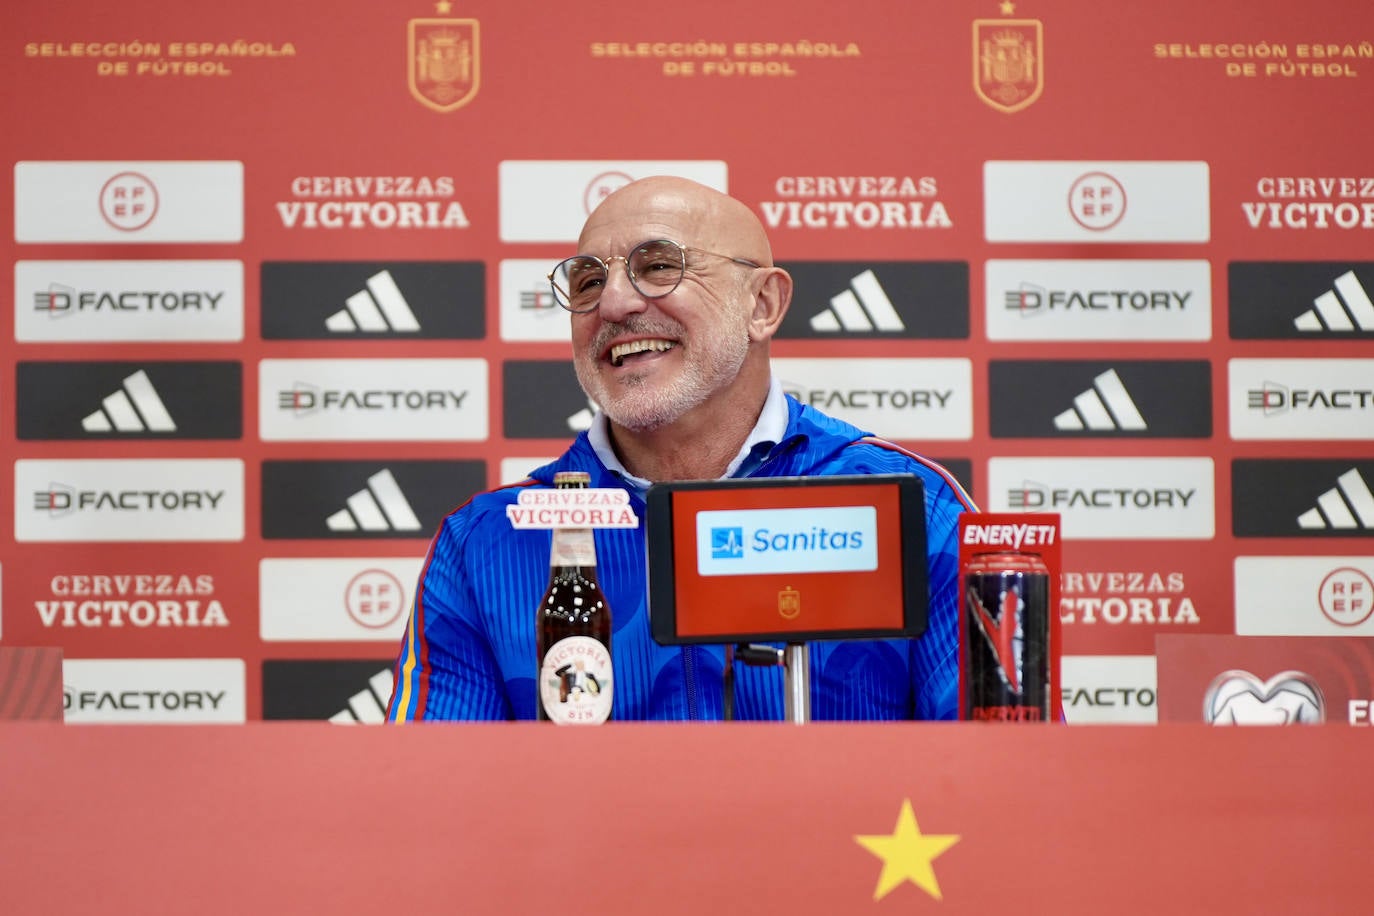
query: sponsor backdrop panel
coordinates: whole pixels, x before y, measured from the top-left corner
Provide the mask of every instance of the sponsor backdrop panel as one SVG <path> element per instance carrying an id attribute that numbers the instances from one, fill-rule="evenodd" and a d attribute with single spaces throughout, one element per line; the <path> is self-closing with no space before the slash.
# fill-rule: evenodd
<path id="1" fill-rule="evenodd" d="M 855 0 L 840 18 L 827 4 L 693 3 L 687 39 L 608 2 L 521 9 L 494 0 L 276 3 L 115 5 L 77 0 L 8 9 L 0 78 L 26 91 L 0 96 L 0 209 L 13 319 L 0 334 L 0 449 L 14 467 L 0 476 L 1 645 L 58 644 L 71 664 L 105 662 L 67 711 L 73 722 L 152 715 L 100 699 L 134 690 L 168 695 L 156 721 L 290 717 L 374 722 L 390 684 L 384 667 L 429 537 L 442 517 L 478 490 L 521 477 L 589 425 L 593 410 L 569 366 L 568 320 L 545 281 L 598 201 L 633 178 L 671 172 L 730 191 L 758 216 L 798 288 L 772 351 L 791 394 L 951 465 L 986 509 L 1064 513 L 1066 699 L 1070 722 L 1143 720 L 1155 636 L 1353 632 L 1374 513 L 1374 305 L 1374 124 L 1358 115 L 1374 101 L 1374 11 L 1339 0 L 1253 0 L 1244 10 L 1179 0 L 1112 8 L 1112 41 L 1103 41 L 1101 7 L 1083 0 L 910 4 Z M 201 665 L 143 683 L 147 660 Z M 579 100 L 598 100 L 592 119 L 566 116 Z M 1146 109 L 1112 101 L 1146 94 L 1159 103 Z"/>

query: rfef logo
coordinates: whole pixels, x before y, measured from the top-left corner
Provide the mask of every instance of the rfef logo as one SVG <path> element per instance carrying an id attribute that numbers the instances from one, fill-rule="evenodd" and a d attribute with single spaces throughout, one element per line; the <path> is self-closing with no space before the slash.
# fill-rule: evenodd
<path id="1" fill-rule="evenodd" d="M 403 634 L 412 595 L 424 561 L 420 558 L 375 557 L 313 558 L 263 558 L 259 564 L 260 638 L 265 641 L 367 641 L 394 642 Z"/>
<path id="2" fill-rule="evenodd" d="M 789 262 L 780 264 L 795 280 L 794 297 L 777 334 L 779 338 L 874 339 L 966 339 L 969 335 L 969 275 L 967 262 Z"/>
<path id="3" fill-rule="evenodd" d="M 610 193 L 633 180 L 663 175 L 684 177 L 723 192 L 727 191 L 727 167 L 725 161 L 713 160 L 661 161 L 604 161 L 586 160 L 540 161 L 505 160 L 499 163 L 500 240 L 509 243 L 575 243 L 588 214 Z"/>
<path id="4" fill-rule="evenodd" d="M 1333 556 L 1240 556 L 1235 559 L 1234 569 L 1237 634 L 1253 636 L 1374 636 L 1374 559 L 1369 556 L 1337 555 Z"/>
<path id="5" fill-rule="evenodd" d="M 1126 161 L 1102 162 L 1041 161 L 989 161 L 984 163 L 985 236 L 988 242 L 1207 242 L 1210 237 L 1209 165 L 1200 161 Z"/>
<path id="6" fill-rule="evenodd" d="M 485 335 L 485 298 L 484 265 L 480 262 L 263 262 L 261 266 L 262 330 L 263 339 L 482 339 Z"/>
<path id="7" fill-rule="evenodd" d="M 15 163 L 15 241 L 22 243 L 114 242 L 119 243 L 239 243 L 243 237 L 243 164 L 237 161 L 51 162 L 32 161 Z"/>

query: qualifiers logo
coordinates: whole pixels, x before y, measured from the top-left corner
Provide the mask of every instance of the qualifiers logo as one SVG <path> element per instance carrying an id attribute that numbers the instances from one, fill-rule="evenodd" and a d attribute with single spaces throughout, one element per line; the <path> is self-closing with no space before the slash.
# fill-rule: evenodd
<path id="1" fill-rule="evenodd" d="M 936 198 L 938 188 L 936 179 L 931 176 L 782 176 L 775 181 L 774 189 L 777 199 L 761 201 L 759 207 L 763 222 L 770 228 L 805 229 L 899 229 L 950 228 L 954 225 L 943 202 Z"/>
<path id="2" fill-rule="evenodd" d="M 1209 685 L 1205 694 L 1203 716 L 1205 723 L 1213 725 L 1315 725 L 1325 722 L 1325 702 L 1322 691 L 1315 679 L 1303 672 L 1294 670 L 1283 671 L 1265 681 L 1248 671 L 1236 669 L 1223 672 Z"/>
<path id="3" fill-rule="evenodd" d="M 480 55 L 479 22 L 475 19 L 421 18 L 409 20 L 407 50 L 408 83 L 412 96 L 426 106 L 441 113 L 452 112 L 468 104 L 477 94 L 480 84 Z M 441 15 L 450 12 L 452 4 L 446 0 L 435 2 L 435 11 Z"/>
<path id="4" fill-rule="evenodd" d="M 105 575 L 58 574 L 49 583 L 50 598 L 33 602 L 43 627 L 79 628 L 221 628 L 230 625 L 223 606 L 217 598 L 214 577 L 208 574 L 140 573 Z"/>
<path id="5" fill-rule="evenodd" d="M 984 103 L 1004 113 L 1013 113 L 1028 107 L 1039 98 L 1043 90 L 1044 43 L 1042 21 L 1034 19 L 976 19 L 973 23 L 973 85 L 975 93 Z M 1014 4 L 1005 0 L 1000 5 L 1003 14 L 1009 16 L 1014 13 Z"/>

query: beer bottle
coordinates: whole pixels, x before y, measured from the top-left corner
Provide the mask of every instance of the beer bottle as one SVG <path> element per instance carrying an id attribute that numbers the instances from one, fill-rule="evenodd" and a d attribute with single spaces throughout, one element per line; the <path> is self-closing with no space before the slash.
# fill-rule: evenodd
<path id="1" fill-rule="evenodd" d="M 553 530 L 549 584 L 536 614 L 537 649 L 540 666 L 537 677 L 537 718 L 559 724 L 601 724 L 610 718 L 614 685 L 611 655 L 612 612 L 597 582 L 594 536 L 591 528 L 557 528 Z M 591 478 L 587 472 L 560 472 L 555 475 L 555 487 L 560 490 L 586 489 Z"/>

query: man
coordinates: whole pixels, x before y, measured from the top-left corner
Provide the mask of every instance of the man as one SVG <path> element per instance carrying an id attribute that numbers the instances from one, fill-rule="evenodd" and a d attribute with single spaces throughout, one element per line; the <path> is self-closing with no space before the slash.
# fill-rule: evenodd
<path id="1" fill-rule="evenodd" d="M 810 649 L 812 719 L 949 719 L 957 715 L 957 514 L 974 507 L 944 469 L 786 397 L 770 372 L 769 347 L 791 299 L 792 278 L 774 264 L 763 227 L 747 205 L 683 178 L 655 177 L 631 183 L 608 197 L 590 216 L 579 239 L 579 255 L 560 264 L 551 278 L 560 304 L 573 312 L 571 333 L 577 379 L 600 408 L 593 423 L 556 462 L 531 472 L 531 481 L 478 495 L 446 518 L 432 543 L 398 661 L 388 719 L 534 719 L 536 701 L 535 610 L 548 581 L 549 533 L 512 529 L 504 512 L 525 486 L 549 487 L 557 470 L 589 471 L 592 487 L 624 487 L 641 519 L 650 481 L 912 472 L 925 482 L 931 601 L 928 632 L 918 640 L 813 643 Z M 651 639 L 646 607 L 645 536 L 641 528 L 599 530 L 595 533 L 600 584 L 613 612 L 614 719 L 720 719 L 723 711 L 723 647 L 662 647 Z M 732 708 L 739 719 L 783 719 L 783 674 L 780 668 L 737 667 Z"/>

